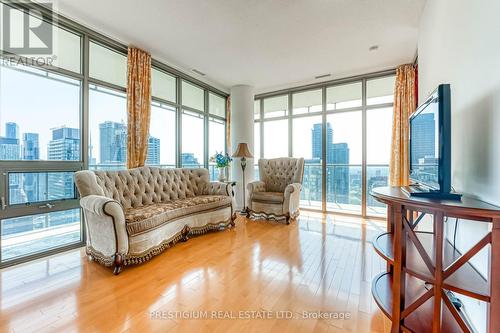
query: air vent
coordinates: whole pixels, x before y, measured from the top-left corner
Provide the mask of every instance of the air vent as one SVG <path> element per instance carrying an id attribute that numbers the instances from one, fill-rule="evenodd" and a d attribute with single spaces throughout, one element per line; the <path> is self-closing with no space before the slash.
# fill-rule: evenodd
<path id="1" fill-rule="evenodd" d="M 315 76 L 315 79 L 319 79 L 329 77 L 332 75 L 330 74 L 322 74 L 324 75 Z"/>
<path id="2" fill-rule="evenodd" d="M 207 75 L 206 74 L 196 69 L 192 69 L 192 73 L 193 72 L 199 75 L 203 76 Z"/>

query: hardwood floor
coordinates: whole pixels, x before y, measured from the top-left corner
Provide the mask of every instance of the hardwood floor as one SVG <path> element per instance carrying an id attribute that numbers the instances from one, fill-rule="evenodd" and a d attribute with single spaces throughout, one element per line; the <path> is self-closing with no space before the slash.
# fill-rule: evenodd
<path id="1" fill-rule="evenodd" d="M 374 251 L 371 244 L 372 238 L 386 227 L 384 222 L 303 212 L 299 219 L 288 225 L 265 221 L 251 221 L 241 217 L 236 222 L 236 228 L 195 237 L 166 251 L 146 264 L 125 268 L 119 276 L 113 276 L 111 270 L 87 259 L 83 250 L 75 250 L 0 271 L 0 332 L 253 332 L 389 332 L 390 322 L 378 309 L 371 296 L 371 281 L 373 276 L 385 269 L 385 264 Z M 304 311 L 310 317 L 319 313 L 330 318 L 304 318 Z"/>

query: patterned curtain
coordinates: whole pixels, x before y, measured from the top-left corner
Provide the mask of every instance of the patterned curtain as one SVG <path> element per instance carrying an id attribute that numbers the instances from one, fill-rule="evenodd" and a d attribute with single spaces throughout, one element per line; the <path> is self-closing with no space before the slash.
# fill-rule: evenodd
<path id="1" fill-rule="evenodd" d="M 230 127 L 231 121 L 231 110 L 230 108 L 231 104 L 230 97 L 231 96 L 227 97 L 226 108 L 226 152 L 230 155 L 232 155 L 231 136 L 231 131 L 230 133 L 231 125 Z"/>
<path id="2" fill-rule="evenodd" d="M 147 156 L 151 106 L 151 56 L 146 52 L 136 48 L 128 47 L 128 73 L 127 96 L 128 125 L 127 148 L 127 167 L 132 168 L 144 166 Z"/>
<path id="3" fill-rule="evenodd" d="M 415 110 L 417 105 L 416 86 L 416 71 L 414 65 L 410 64 L 402 65 L 397 68 L 394 98 L 393 126 L 392 131 L 392 141 L 390 165 L 390 186 L 405 186 L 409 184 L 409 118 Z"/>

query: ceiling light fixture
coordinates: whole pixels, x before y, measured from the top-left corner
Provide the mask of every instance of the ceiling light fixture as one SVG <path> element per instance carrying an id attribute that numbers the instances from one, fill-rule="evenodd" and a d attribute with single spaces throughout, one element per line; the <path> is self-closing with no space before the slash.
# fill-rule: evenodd
<path id="1" fill-rule="evenodd" d="M 379 46 L 378 45 L 374 45 L 370 47 L 369 46 L 369 51 L 375 51 L 379 49 Z"/>
<path id="2" fill-rule="evenodd" d="M 315 76 L 315 79 L 319 79 L 331 76 L 331 74 L 325 74 L 321 75 Z"/>
<path id="3" fill-rule="evenodd" d="M 207 75 L 206 74 L 196 69 L 192 69 L 193 72 L 199 75 L 203 76 Z"/>

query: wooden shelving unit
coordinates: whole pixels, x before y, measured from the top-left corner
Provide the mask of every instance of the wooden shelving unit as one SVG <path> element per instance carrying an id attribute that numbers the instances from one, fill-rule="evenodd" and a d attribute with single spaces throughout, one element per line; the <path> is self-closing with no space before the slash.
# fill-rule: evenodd
<path id="1" fill-rule="evenodd" d="M 379 307 L 392 321 L 392 332 L 473 332 L 462 313 L 454 307 L 448 295 L 449 291 L 471 297 L 489 303 L 488 327 L 490 332 L 500 332 L 500 208 L 466 197 L 459 201 L 449 201 L 407 197 L 398 187 L 384 187 L 374 189 L 371 194 L 379 201 L 388 205 L 388 231 L 376 237 L 373 243 L 376 252 L 387 261 L 387 271 L 377 276 L 372 282 L 372 294 Z M 444 239 L 444 217 L 453 217 L 493 224 L 492 231 L 487 234 L 467 252 L 462 254 L 455 250 L 451 244 Z M 468 261 L 489 243 L 491 247 L 490 277 L 486 280 Z M 433 215 L 433 232 L 426 232 L 415 230 L 425 215 Z"/>

